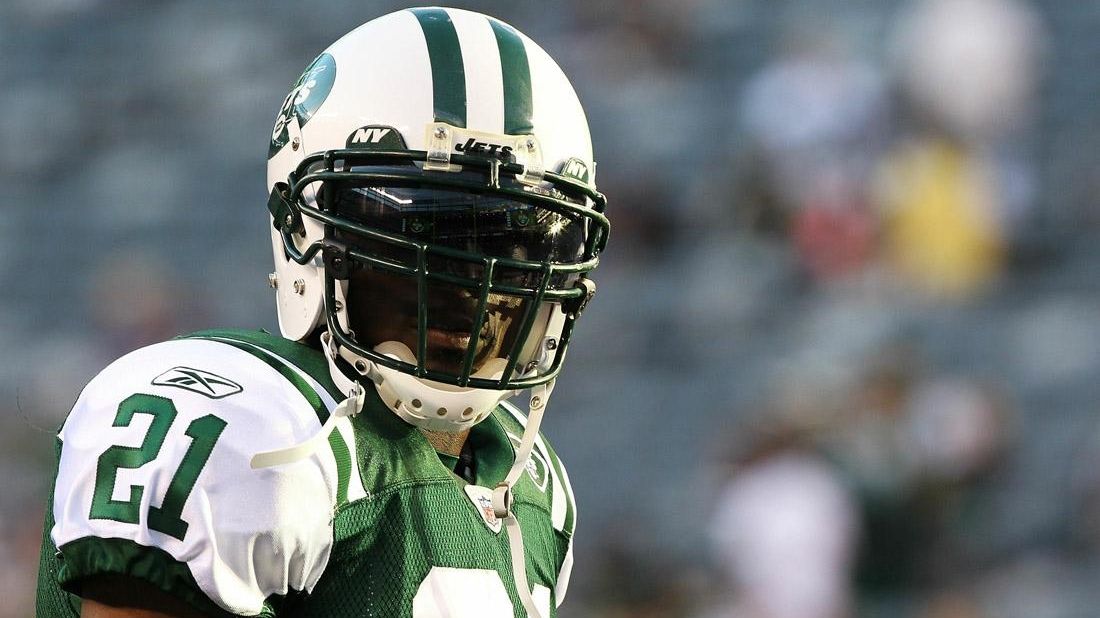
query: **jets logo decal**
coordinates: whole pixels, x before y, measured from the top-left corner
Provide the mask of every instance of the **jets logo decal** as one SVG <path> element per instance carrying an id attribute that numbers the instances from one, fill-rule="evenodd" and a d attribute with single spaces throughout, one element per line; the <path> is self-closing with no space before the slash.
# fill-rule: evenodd
<path id="1" fill-rule="evenodd" d="M 284 100 L 273 128 L 269 150 L 269 158 L 273 157 L 289 140 L 288 126 L 294 118 L 300 126 L 304 126 L 327 98 L 333 86 L 336 75 L 336 66 L 334 58 L 329 54 L 323 53 L 314 60 L 299 78 L 291 91 Z"/>
<path id="2" fill-rule="evenodd" d="M 176 367 L 163 373 L 152 381 L 152 385 L 176 387 L 195 392 L 210 398 L 219 399 L 242 392 L 244 388 L 234 381 L 203 370 L 184 367 Z"/>

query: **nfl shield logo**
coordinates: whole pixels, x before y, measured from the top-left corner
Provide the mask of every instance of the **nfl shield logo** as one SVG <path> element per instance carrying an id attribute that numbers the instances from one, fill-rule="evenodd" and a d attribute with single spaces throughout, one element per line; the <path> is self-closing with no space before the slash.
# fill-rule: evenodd
<path id="1" fill-rule="evenodd" d="M 502 528 L 502 521 L 495 514 L 492 504 L 492 491 L 488 488 L 471 484 L 465 486 L 465 492 L 473 505 L 488 528 L 495 533 L 499 533 Z"/>

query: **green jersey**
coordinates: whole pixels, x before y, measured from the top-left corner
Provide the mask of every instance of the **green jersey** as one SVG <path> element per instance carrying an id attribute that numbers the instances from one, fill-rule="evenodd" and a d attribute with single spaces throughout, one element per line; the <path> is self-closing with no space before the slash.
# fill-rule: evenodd
<path id="1" fill-rule="evenodd" d="M 300 444 L 315 436 L 343 396 L 331 381 L 325 359 L 318 350 L 261 332 L 209 331 L 139 349 L 110 365 L 86 386 L 58 435 L 58 467 L 43 541 L 38 590 L 38 617 L 78 617 L 82 584 L 91 576 L 113 574 L 138 578 L 213 615 L 252 615 L 312 618 L 477 616 L 497 618 L 525 616 L 514 582 L 507 537 L 493 513 L 488 490 L 506 477 L 526 417 L 506 402 L 473 429 L 468 439 L 473 451 L 472 484 L 453 474 L 454 462 L 436 452 L 421 432 L 400 420 L 371 391 L 359 415 L 338 419 L 326 445 L 301 461 L 253 470 L 251 455 Z M 571 568 L 575 510 L 566 472 L 540 435 L 526 472 L 514 486 L 515 512 L 522 528 L 527 574 L 534 600 L 545 616 L 553 616 L 565 593 Z"/>

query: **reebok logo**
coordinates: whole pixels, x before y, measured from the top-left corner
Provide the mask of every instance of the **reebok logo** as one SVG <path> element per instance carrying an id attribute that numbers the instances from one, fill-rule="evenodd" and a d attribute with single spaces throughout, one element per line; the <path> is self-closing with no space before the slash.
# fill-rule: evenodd
<path id="1" fill-rule="evenodd" d="M 357 130 L 350 139 L 350 143 L 362 144 L 366 143 L 377 144 L 393 129 L 381 127 L 365 127 Z"/>
<path id="2" fill-rule="evenodd" d="M 513 149 L 511 146 L 505 146 L 479 141 L 474 138 L 470 138 L 464 143 L 459 143 L 454 146 L 455 150 L 462 153 L 474 155 L 486 155 L 498 158 L 505 161 L 511 161 Z"/>
<path id="3" fill-rule="evenodd" d="M 176 387 L 198 393 L 210 398 L 218 399 L 242 392 L 243 388 L 234 381 L 203 370 L 184 367 L 175 367 L 160 375 L 152 381 L 152 385 Z"/>

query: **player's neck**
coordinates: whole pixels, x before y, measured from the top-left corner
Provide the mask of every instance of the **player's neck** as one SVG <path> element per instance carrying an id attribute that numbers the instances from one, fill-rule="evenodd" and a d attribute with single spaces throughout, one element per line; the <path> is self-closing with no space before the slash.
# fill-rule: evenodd
<path id="1" fill-rule="evenodd" d="M 470 431 L 468 429 L 464 431 L 456 433 L 437 432 L 421 429 L 422 432 L 437 452 L 455 457 L 459 456 L 465 443 Z"/>

